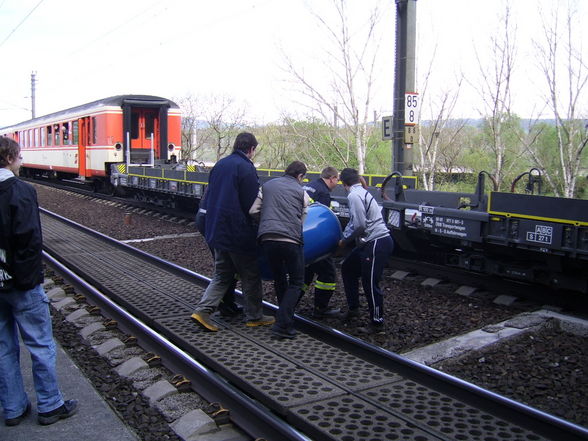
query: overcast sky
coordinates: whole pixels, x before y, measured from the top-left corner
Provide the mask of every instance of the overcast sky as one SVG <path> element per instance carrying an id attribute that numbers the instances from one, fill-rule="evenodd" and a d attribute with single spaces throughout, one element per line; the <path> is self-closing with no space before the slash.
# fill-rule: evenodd
<path id="1" fill-rule="evenodd" d="M 114 0 L 89 1 L 57 0 L 0 0 L 0 56 L 2 60 L 2 82 L 0 86 L 0 127 L 30 118 L 30 75 L 33 70 L 37 75 L 36 102 L 37 116 L 117 94 L 147 94 L 175 98 L 189 94 L 224 94 L 249 104 L 249 120 L 261 123 L 278 119 L 281 111 L 296 111 L 295 99 L 287 89 L 281 51 L 288 53 L 307 73 L 321 81 L 325 76 L 322 66 L 324 35 L 309 12 L 309 4 L 327 20 L 332 16 L 331 0 Z M 498 18 L 503 11 L 503 0 L 417 0 L 417 10 L 419 74 L 423 72 L 431 59 L 433 48 L 437 48 L 431 95 L 454 86 L 456 78 L 461 71 L 473 80 L 479 69 L 474 50 L 487 60 L 490 36 L 497 33 Z M 515 109 L 524 116 L 538 107 L 537 91 L 542 79 L 536 72 L 537 61 L 531 41 L 541 33 L 540 10 L 549 10 L 558 0 L 513 0 L 512 16 L 517 28 L 517 58 L 519 66 L 514 87 Z M 389 115 L 392 107 L 395 12 L 395 0 L 380 0 L 383 10 L 377 88 L 374 110 Z M 456 116 L 479 117 L 479 102 L 470 84 L 462 93 Z M 365 14 L 377 0 L 349 0 L 351 15 L 358 24 L 366 22 Z M 587 23 L 587 0 L 577 0 L 579 23 Z M 587 48 L 586 33 L 579 39 Z"/>

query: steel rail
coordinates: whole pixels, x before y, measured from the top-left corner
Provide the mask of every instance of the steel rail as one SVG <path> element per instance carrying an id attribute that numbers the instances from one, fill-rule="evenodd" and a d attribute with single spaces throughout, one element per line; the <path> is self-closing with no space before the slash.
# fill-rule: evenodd
<path id="1" fill-rule="evenodd" d="M 164 365 L 173 372 L 180 373 L 190 380 L 195 391 L 210 401 L 220 402 L 231 410 L 231 419 L 234 423 L 253 437 L 262 437 L 268 439 L 280 439 L 296 441 L 310 441 L 307 437 L 273 414 L 270 410 L 232 386 L 220 376 L 195 360 L 188 354 L 115 303 L 49 253 L 43 250 L 43 257 L 47 263 L 75 288 L 86 295 L 89 302 L 99 307 L 110 318 L 116 320 L 120 329 L 125 332 L 136 337 L 141 346 L 160 356 Z"/>
<path id="2" fill-rule="evenodd" d="M 150 200 L 138 200 L 138 199 L 105 193 L 91 189 L 91 181 L 83 182 L 61 181 L 55 182 L 42 179 L 30 178 L 23 178 L 25 181 L 50 188 L 66 191 L 96 199 L 114 202 L 125 206 L 129 209 L 139 209 L 151 211 L 178 218 L 189 220 L 193 220 L 197 208 L 197 204 L 195 198 L 191 198 L 184 195 L 174 195 L 180 208 L 163 207 Z M 156 194 L 167 195 L 171 194 L 160 192 Z M 140 190 L 142 189 L 129 188 L 129 190 Z"/>

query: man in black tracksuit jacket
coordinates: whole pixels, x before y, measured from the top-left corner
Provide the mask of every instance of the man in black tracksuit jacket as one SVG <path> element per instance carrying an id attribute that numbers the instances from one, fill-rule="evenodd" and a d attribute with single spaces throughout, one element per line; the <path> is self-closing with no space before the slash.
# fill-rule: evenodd
<path id="1" fill-rule="evenodd" d="M 315 274 L 318 275 L 315 282 L 314 299 L 314 317 L 319 318 L 336 316 L 340 313 L 339 309 L 329 309 L 328 304 L 336 288 L 336 270 L 333 258 L 330 256 L 306 267 L 304 279 L 304 292 L 308 289 L 314 278 Z M 326 167 L 321 173 L 319 178 L 307 184 L 303 187 L 313 202 L 318 202 L 330 208 L 331 203 L 331 198 L 330 194 L 337 184 L 339 179 L 338 171 L 333 167 Z"/>

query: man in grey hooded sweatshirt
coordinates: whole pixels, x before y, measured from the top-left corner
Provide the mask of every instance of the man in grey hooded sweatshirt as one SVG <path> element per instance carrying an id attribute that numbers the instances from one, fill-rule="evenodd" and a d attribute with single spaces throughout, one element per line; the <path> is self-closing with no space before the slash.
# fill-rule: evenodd
<path id="1" fill-rule="evenodd" d="M 370 321 L 367 327 L 359 328 L 358 331 L 365 333 L 384 333 L 384 316 L 383 299 L 379 284 L 385 266 L 393 251 L 393 242 L 388 229 L 382 217 L 381 208 L 375 199 L 363 186 L 357 170 L 346 167 L 339 176 L 348 194 L 350 220 L 343 233 L 343 238 L 340 242 L 340 247 L 345 247 L 349 244 L 355 243 L 355 247 L 342 263 L 341 272 L 348 304 L 348 311 L 344 318 L 348 319 L 359 316 L 359 279 L 361 279 L 364 292 L 368 303 L 370 315 Z"/>

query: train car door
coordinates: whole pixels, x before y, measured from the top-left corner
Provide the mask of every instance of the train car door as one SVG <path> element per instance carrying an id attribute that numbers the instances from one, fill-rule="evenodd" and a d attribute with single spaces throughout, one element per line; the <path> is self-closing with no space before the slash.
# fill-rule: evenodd
<path id="1" fill-rule="evenodd" d="M 86 162 L 86 152 L 87 142 L 90 131 L 89 132 L 90 122 L 90 117 L 85 117 L 73 122 L 73 129 L 72 127 L 74 141 L 75 143 L 76 136 L 78 141 L 78 172 L 79 176 L 84 177 L 91 175 L 87 173 Z M 76 129 L 79 131 L 76 135 Z M 76 124 L 79 126 L 76 128 Z"/>
<path id="2" fill-rule="evenodd" d="M 160 128 L 159 113 L 158 109 L 133 107 L 131 111 L 131 125 L 130 136 L 131 162 L 136 163 L 146 163 L 150 162 L 151 156 L 151 152 L 152 148 L 154 159 L 160 159 Z"/>

